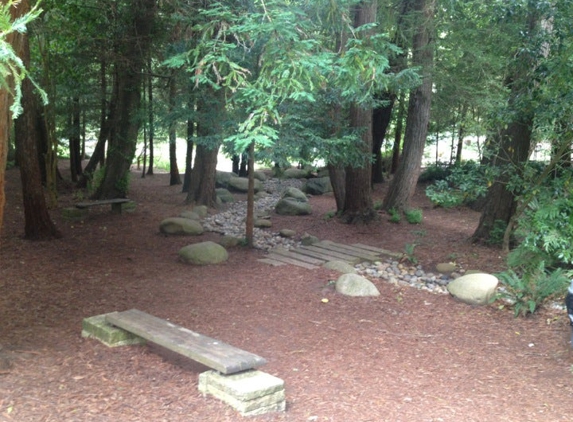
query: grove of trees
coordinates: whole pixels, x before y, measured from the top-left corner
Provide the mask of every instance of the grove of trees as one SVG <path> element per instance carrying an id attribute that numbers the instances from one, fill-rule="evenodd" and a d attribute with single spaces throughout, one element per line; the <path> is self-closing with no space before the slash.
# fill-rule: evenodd
<path id="1" fill-rule="evenodd" d="M 567 0 L 225 0 L 42 0 L 23 0 L 2 2 L 1 45 L 19 56 L 1 55 L 2 83 L 2 112 L 0 152 L 1 186 L 8 148 L 15 141 L 16 159 L 25 182 L 26 238 L 41 239 L 60 236 L 49 220 L 47 209 L 56 203 L 59 172 L 56 159 L 61 152 L 70 157 L 71 178 L 81 187 L 89 186 L 92 199 L 125 197 L 129 190 L 130 165 L 143 158 L 143 176 L 154 173 L 154 146 L 162 140 L 170 142 L 171 184 L 181 184 L 174 141 L 178 137 L 188 140 L 183 188 L 187 202 L 215 206 L 215 171 L 220 150 L 231 156 L 261 162 L 283 167 L 295 163 L 311 164 L 320 159 L 329 170 L 340 217 L 348 223 L 367 223 L 377 218 L 371 198 L 371 184 L 383 182 L 385 175 L 393 174 L 383 208 L 399 213 L 407 210 L 422 168 L 424 146 L 445 135 L 452 138 L 451 165 L 461 166 L 465 144 L 479 142 L 481 167 L 491 169 L 484 196 L 476 202 L 483 214 L 473 240 L 487 243 L 502 230 L 505 250 L 528 238 L 532 249 L 544 251 L 566 266 L 572 263 L 570 255 L 557 252 L 568 245 L 559 234 L 556 240 L 538 235 L 536 242 L 518 231 L 520 218 L 531 214 L 534 202 L 540 209 L 552 197 L 543 187 L 556 182 L 566 197 L 571 163 L 573 84 L 571 77 L 573 1 Z M 532 151 L 540 144 L 549 145 L 549 158 L 538 171 L 531 171 Z M 90 134 L 98 140 L 88 164 L 82 169 L 85 139 Z M 11 97 L 24 107 L 11 139 Z M 573 217 L 568 203 L 558 210 L 546 210 L 569 222 Z M 47 95 L 46 103 L 22 72 L 24 67 Z M 137 145 L 144 145 L 142 157 L 136 157 Z M 0 207 L 4 202 L 3 188 L 0 192 Z M 31 6 L 42 8 L 28 15 Z"/>

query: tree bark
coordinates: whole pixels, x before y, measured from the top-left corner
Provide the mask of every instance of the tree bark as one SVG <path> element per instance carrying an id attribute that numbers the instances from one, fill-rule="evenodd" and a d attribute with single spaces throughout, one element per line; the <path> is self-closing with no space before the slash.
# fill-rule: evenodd
<path id="1" fill-rule="evenodd" d="M 413 40 L 413 65 L 421 67 L 423 74 L 423 83 L 410 94 L 402 158 L 384 201 L 384 208 L 402 211 L 407 208 L 415 189 L 420 170 L 428 128 L 429 116 L 431 103 L 432 85 L 433 50 L 432 39 L 434 7 L 435 0 L 415 0 L 413 9 L 413 13 L 418 16 L 417 28 Z"/>
<path id="2" fill-rule="evenodd" d="M 216 171 L 218 151 L 219 146 L 209 147 L 200 144 L 196 146 L 195 158 L 190 187 L 186 200 L 187 204 L 205 205 L 213 209 L 217 206 L 216 201 L 216 194 L 215 190 L 216 178 Z"/>
<path id="3" fill-rule="evenodd" d="M 130 11 L 132 15 L 130 19 L 130 24 L 123 39 L 117 41 L 116 52 L 120 53 L 116 60 L 118 95 L 117 108 L 112 127 L 112 135 L 109 140 L 108 155 L 104 176 L 101 184 L 93 195 L 93 199 L 100 199 L 123 198 L 127 196 L 130 169 L 135 153 L 140 122 L 137 116 L 141 103 L 141 87 L 142 75 L 141 71 L 144 67 L 146 54 L 151 44 L 151 38 L 156 6 L 154 0 L 132 0 Z"/>
<path id="4" fill-rule="evenodd" d="M 80 104 L 80 100 L 77 96 L 71 99 L 69 134 L 70 169 L 71 175 L 71 179 L 74 183 L 78 182 L 78 177 L 82 175 L 81 156 L 81 122 L 80 117 L 81 113 Z"/>
<path id="5" fill-rule="evenodd" d="M 372 184 L 384 182 L 384 165 L 381 150 L 391 119 L 393 107 L 395 102 L 396 94 L 385 94 L 384 99 L 388 103 L 373 110 L 373 120 L 372 124 L 373 128 L 373 149 L 374 161 L 372 165 Z"/>
<path id="6" fill-rule="evenodd" d="M 175 74 L 173 74 L 169 82 L 169 107 L 172 118 L 169 127 L 169 150 L 170 172 L 170 186 L 182 184 L 177 162 L 176 145 L 176 123 L 173 118 L 173 114 L 175 107 L 176 85 Z"/>
<path id="7" fill-rule="evenodd" d="M 193 139 L 194 133 L 194 123 L 192 119 L 188 119 L 187 124 L 187 129 L 186 140 L 187 138 L 186 147 L 185 170 L 184 180 L 183 183 L 182 192 L 185 193 L 189 192 L 191 182 L 192 172 L 192 161 L 194 145 Z M 190 106 L 190 111 L 193 104 L 191 101 Z"/>
<path id="8" fill-rule="evenodd" d="M 362 130 L 362 141 L 360 147 L 364 155 L 364 160 L 361 166 L 357 167 L 346 166 L 345 198 L 342 216 L 343 221 L 353 224 L 361 222 L 366 223 L 376 218 L 377 214 L 373 207 L 371 195 L 371 178 L 372 166 L 371 162 L 372 148 L 372 109 L 366 109 L 354 103 L 350 108 L 350 123 L 351 127 Z M 353 27 L 358 27 L 370 23 L 376 22 L 377 1 L 363 1 L 352 8 Z"/>
<path id="9" fill-rule="evenodd" d="M 39 119 L 33 85 L 28 78 L 22 82 L 22 98 L 23 114 L 15 121 L 16 149 L 20 170 L 22 186 L 25 221 L 25 238 L 31 240 L 48 240 L 61 237 L 60 233 L 55 226 L 49 215 L 43 189 L 38 155 L 37 140 L 39 133 L 37 123 Z M 20 58 L 24 65 L 29 69 L 30 59 L 30 52 L 28 38 L 23 38 Z M 24 13 L 30 9 L 26 0 L 19 5 L 25 8 Z"/>

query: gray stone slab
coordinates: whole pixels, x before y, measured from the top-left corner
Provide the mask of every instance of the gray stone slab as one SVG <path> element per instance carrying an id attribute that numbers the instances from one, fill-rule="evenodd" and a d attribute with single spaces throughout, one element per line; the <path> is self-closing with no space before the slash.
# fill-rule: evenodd
<path id="1" fill-rule="evenodd" d="M 146 340 L 134 334 L 114 326 L 106 322 L 106 316 L 109 314 L 103 314 L 87 318 L 82 321 L 82 337 L 96 339 L 103 343 L 109 347 L 114 347 L 130 345 L 145 344 Z"/>
<path id="2" fill-rule="evenodd" d="M 269 374 L 256 370 L 250 370 L 238 374 L 228 375 L 223 375 L 215 371 L 208 371 L 199 375 L 199 391 L 206 395 L 209 394 L 219 399 L 228 404 L 244 416 L 258 415 L 275 411 L 284 411 L 286 407 L 284 381 Z"/>

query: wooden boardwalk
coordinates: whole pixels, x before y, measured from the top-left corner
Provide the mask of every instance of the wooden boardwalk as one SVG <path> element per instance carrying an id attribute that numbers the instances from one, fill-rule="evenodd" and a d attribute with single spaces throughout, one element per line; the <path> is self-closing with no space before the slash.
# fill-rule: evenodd
<path id="1" fill-rule="evenodd" d="M 269 251 L 268 257 L 258 260 L 260 261 L 275 266 L 285 265 L 289 264 L 309 269 L 314 269 L 318 268 L 328 261 L 338 260 L 354 265 L 361 262 L 372 262 L 380 260 L 382 256 L 386 257 L 390 257 L 398 259 L 402 257 L 402 254 L 393 252 L 383 249 L 360 244 L 345 245 L 325 240 L 310 246 L 301 246 L 295 249 L 287 250 L 283 248 L 275 248 Z"/>

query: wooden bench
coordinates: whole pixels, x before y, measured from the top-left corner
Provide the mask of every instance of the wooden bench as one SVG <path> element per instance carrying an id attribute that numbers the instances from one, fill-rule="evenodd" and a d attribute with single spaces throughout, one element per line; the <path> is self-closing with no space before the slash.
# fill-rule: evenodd
<path id="1" fill-rule="evenodd" d="M 205 336 L 136 309 L 132 309 L 124 312 L 115 312 L 105 315 L 106 322 L 117 327 L 158 345 L 187 357 L 226 375 L 252 369 L 266 363 L 265 359 L 249 352 L 244 351 L 215 339 Z"/>
<path id="2" fill-rule="evenodd" d="M 113 213 L 121 214 L 122 210 L 122 204 L 129 203 L 133 201 L 127 198 L 117 198 L 115 199 L 101 200 L 86 202 L 81 202 L 76 204 L 75 206 L 80 209 L 85 209 L 96 206 L 105 205 L 110 205 Z"/>

